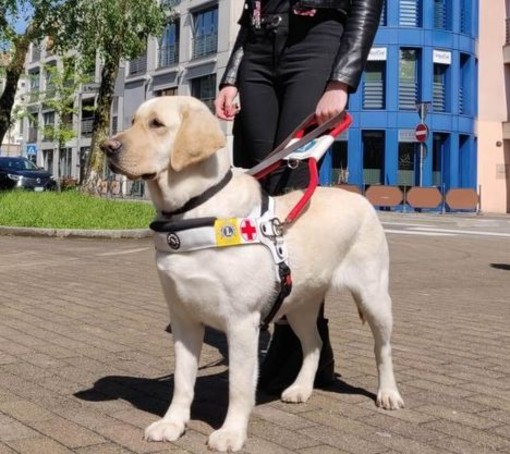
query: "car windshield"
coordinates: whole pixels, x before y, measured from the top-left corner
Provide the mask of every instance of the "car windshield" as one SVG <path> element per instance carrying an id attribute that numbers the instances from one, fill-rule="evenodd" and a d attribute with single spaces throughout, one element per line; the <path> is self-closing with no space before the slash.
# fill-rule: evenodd
<path id="1" fill-rule="evenodd" d="M 27 159 L 14 159 L 4 158 L 0 160 L 0 168 L 6 170 L 38 170 L 38 167 L 34 163 Z"/>

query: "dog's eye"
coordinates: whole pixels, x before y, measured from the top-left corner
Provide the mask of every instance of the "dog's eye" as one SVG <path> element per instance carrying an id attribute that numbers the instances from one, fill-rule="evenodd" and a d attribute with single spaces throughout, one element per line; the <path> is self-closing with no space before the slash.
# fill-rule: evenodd
<path id="1" fill-rule="evenodd" d="M 155 118 L 151 120 L 149 126 L 152 128 L 160 128 L 166 126 L 163 123 L 156 118 Z"/>

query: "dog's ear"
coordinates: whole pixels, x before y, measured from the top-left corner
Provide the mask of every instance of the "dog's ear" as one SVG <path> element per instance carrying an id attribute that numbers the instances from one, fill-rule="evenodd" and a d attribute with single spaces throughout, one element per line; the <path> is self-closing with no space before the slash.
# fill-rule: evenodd
<path id="1" fill-rule="evenodd" d="M 182 111 L 182 122 L 175 139 L 172 152 L 170 159 L 170 164 L 173 169 L 178 172 L 192 164 L 205 160 L 215 152 L 226 145 L 226 138 L 220 127 L 219 122 L 210 111 L 205 108 L 196 109 L 188 107 Z"/>

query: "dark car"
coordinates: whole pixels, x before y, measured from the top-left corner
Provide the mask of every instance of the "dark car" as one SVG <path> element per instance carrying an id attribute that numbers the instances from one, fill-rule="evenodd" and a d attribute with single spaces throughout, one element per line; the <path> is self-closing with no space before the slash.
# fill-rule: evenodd
<path id="1" fill-rule="evenodd" d="M 38 167 L 31 161 L 22 157 L 0 157 L 0 189 L 9 189 L 20 188 L 38 191 L 50 190 L 56 188 L 56 181 L 50 172 L 44 169 Z"/>

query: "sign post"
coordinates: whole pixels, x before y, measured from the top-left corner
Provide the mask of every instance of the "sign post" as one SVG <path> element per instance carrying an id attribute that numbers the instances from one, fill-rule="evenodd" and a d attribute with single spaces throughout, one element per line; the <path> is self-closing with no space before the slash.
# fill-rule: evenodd
<path id="1" fill-rule="evenodd" d="M 420 118 L 420 123 L 416 126 L 415 131 L 415 136 L 416 140 L 419 144 L 420 155 L 419 158 L 419 171 L 420 169 L 419 178 L 419 186 L 423 186 L 423 167 L 426 150 L 426 141 L 428 137 L 429 130 L 425 122 L 427 115 L 432 103 L 429 101 L 422 101 L 416 103 L 416 107 L 418 114 Z"/>

